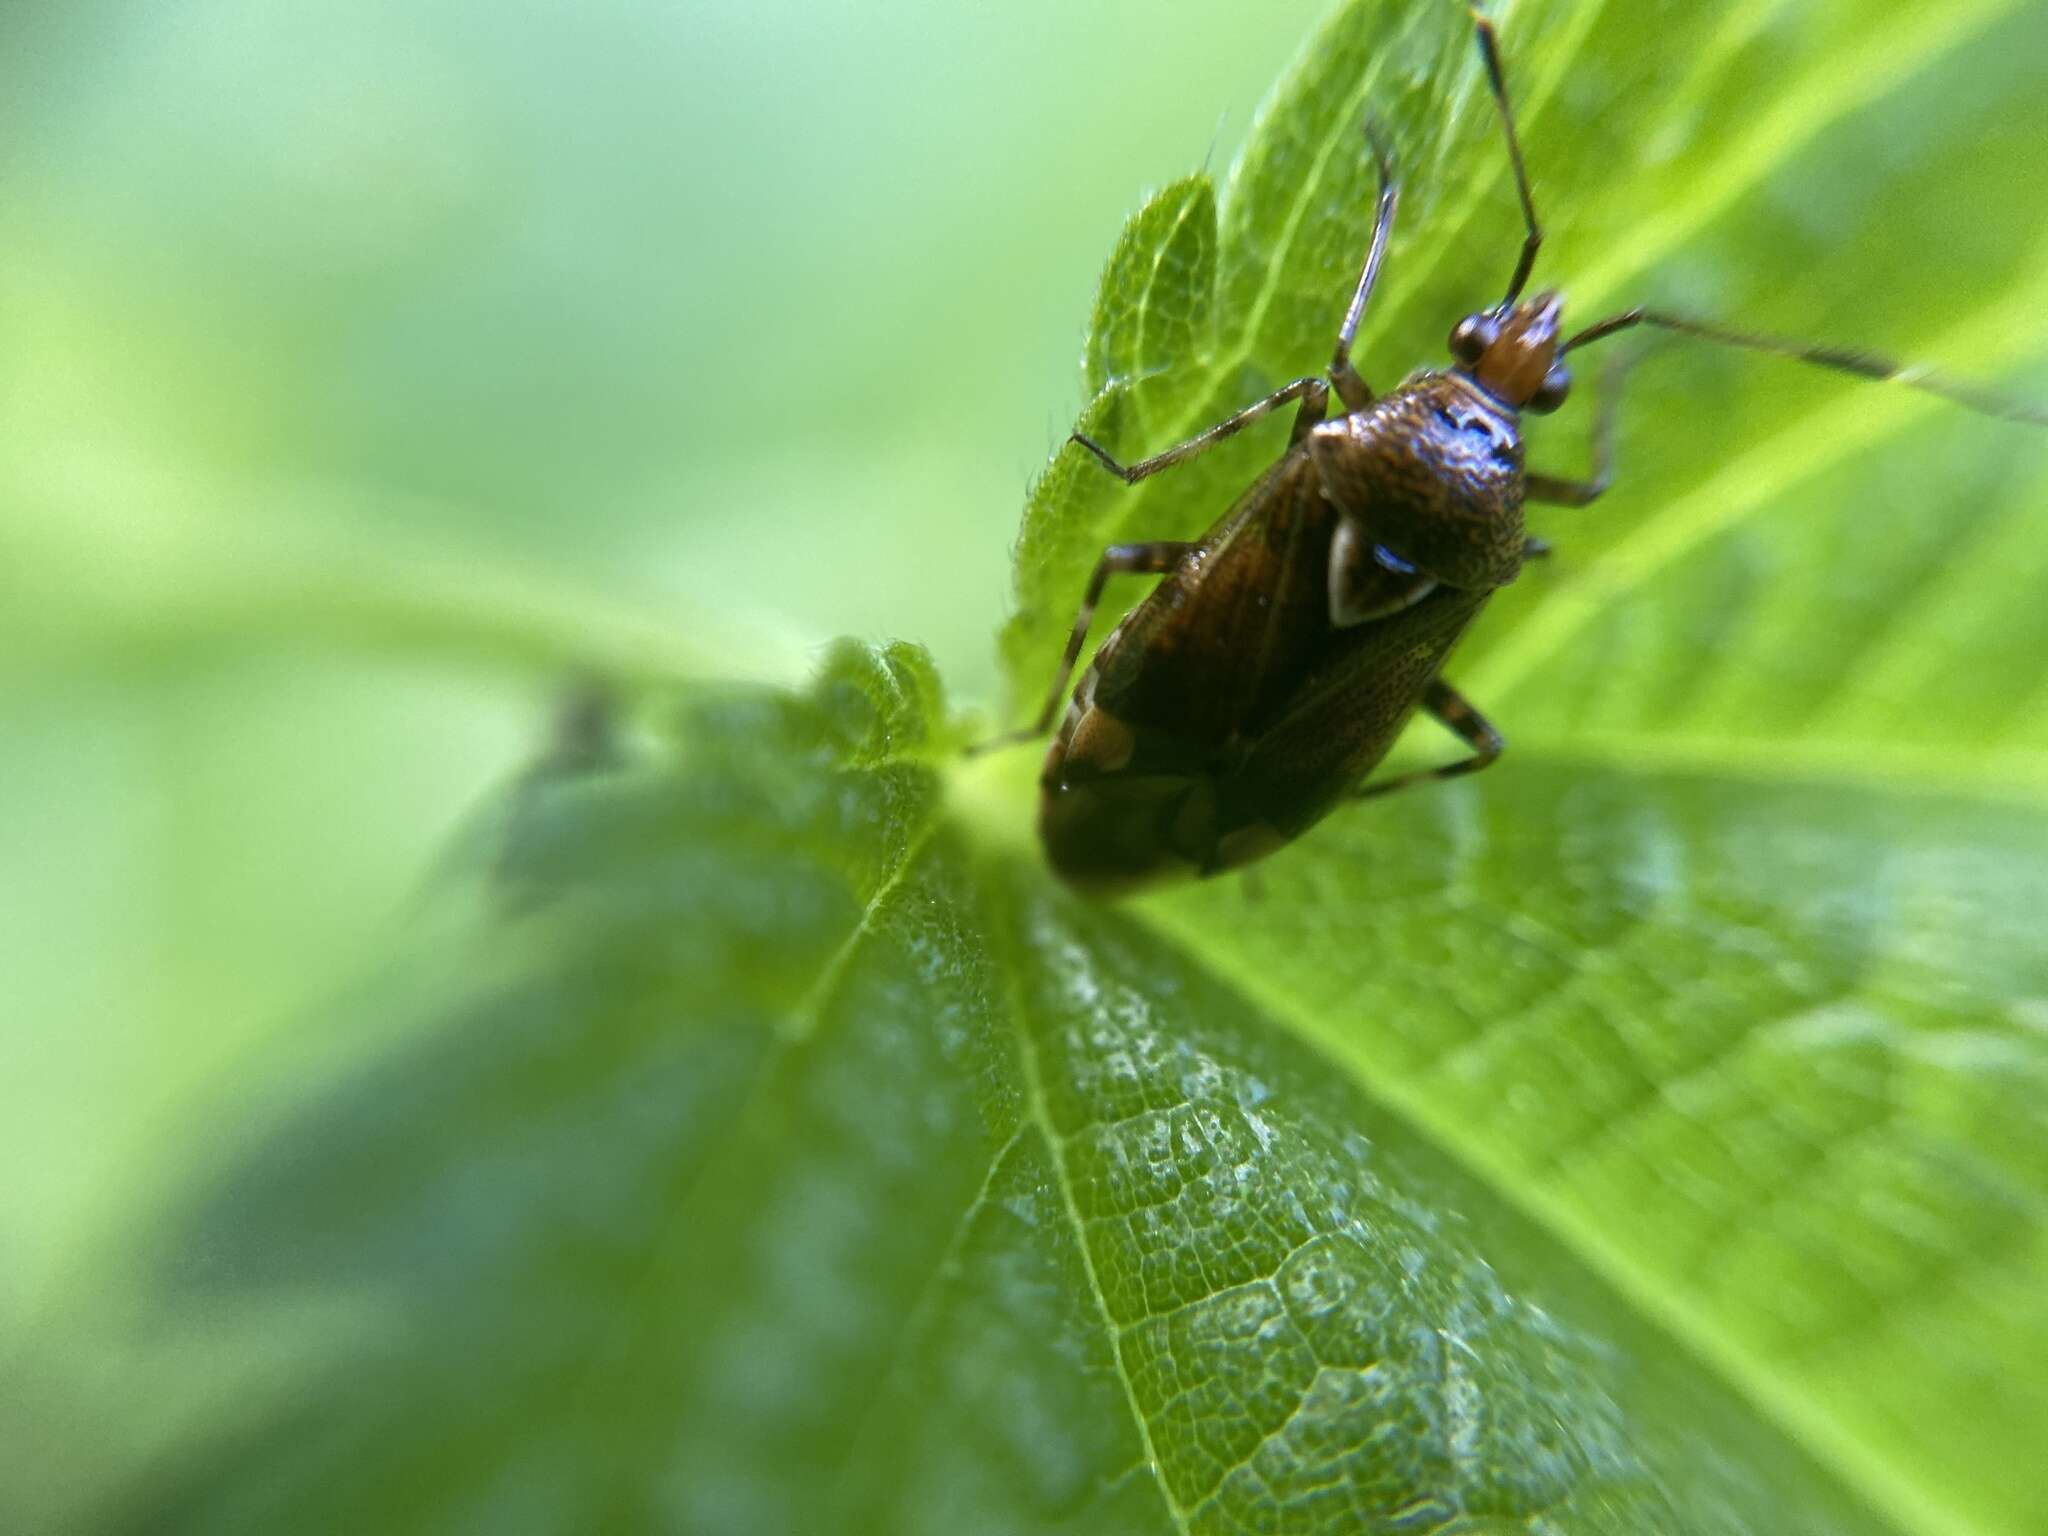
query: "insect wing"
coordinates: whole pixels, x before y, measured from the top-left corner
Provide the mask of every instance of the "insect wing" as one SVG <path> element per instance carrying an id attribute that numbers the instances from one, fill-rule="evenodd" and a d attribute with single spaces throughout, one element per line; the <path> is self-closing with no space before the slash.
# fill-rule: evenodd
<path id="1" fill-rule="evenodd" d="M 1406 610 L 1336 634 L 1328 653 L 1296 682 L 1296 689 L 1259 735 L 1254 750 L 1225 785 L 1224 824 L 1232 827 L 1264 823 L 1283 839 L 1295 837 L 1341 801 L 1390 751 L 1426 688 L 1490 594 L 1441 587 Z"/>
<path id="2" fill-rule="evenodd" d="M 1093 665 L 1093 705 L 1107 710 L 1137 733 L 1140 761 L 1163 755 L 1183 764 L 1212 767 L 1231 755 L 1262 718 L 1284 700 L 1327 633 L 1328 556 L 1334 515 L 1321 495 L 1314 467 L 1304 452 L 1286 456 L 1248 489 L 1177 572 L 1167 578 L 1102 648 Z"/>

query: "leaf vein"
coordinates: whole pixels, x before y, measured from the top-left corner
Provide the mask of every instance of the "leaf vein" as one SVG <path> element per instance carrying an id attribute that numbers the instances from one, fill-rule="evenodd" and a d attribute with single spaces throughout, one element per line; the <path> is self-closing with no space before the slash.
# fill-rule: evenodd
<path id="1" fill-rule="evenodd" d="M 1618 1249 L 1555 1187 L 1538 1191 L 1520 1179 L 1520 1169 L 1474 1141 L 1415 1089 L 1375 1077 L 1359 1050 L 1285 990 L 1266 979 L 1219 968 L 1199 937 L 1154 905 L 1139 917 L 1178 952 L 1185 967 L 1237 992 L 1313 1050 L 1330 1058 L 1383 1112 L 1409 1126 L 1419 1141 L 1436 1147 L 1602 1277 L 1652 1327 L 1757 1408 L 1760 1415 L 1783 1426 L 1812 1449 L 1817 1462 L 1876 1517 L 1899 1529 L 1945 1529 L 1940 1510 L 1894 1466 L 1879 1460 L 1836 1420 L 1759 1371 L 1750 1355 L 1696 1305 L 1675 1300 L 1635 1259 Z"/>
<path id="2" fill-rule="evenodd" d="M 1188 1516 L 1168 1486 L 1147 1419 L 1123 1357 L 1119 1333 L 1100 1280 L 1090 1246 L 1088 1226 L 1081 1214 L 1065 1158 L 1065 1141 L 1054 1124 L 1046 1099 L 1037 1043 L 1032 1039 L 1023 1004 L 1022 956 L 1017 952 L 1017 940 L 998 924 L 992 927 L 1007 936 L 997 942 L 1008 976 L 1006 997 L 1025 1088 L 1028 1117 L 1044 1140 L 1062 1204 L 1072 1229 L 1086 1284 L 1098 1312 L 1114 1365 L 1143 1453 L 1168 1516 L 1182 1536 L 1193 1536 Z M 1013 907 L 1009 914 L 1013 928 L 1023 915 Z"/>

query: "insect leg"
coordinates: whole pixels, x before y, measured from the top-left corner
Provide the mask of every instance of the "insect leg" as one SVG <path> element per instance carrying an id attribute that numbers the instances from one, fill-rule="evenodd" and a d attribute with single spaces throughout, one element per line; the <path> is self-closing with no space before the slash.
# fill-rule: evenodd
<path id="1" fill-rule="evenodd" d="M 1382 130 L 1376 121 L 1368 118 L 1366 131 L 1376 162 L 1380 185 L 1373 231 L 1360 278 L 1340 328 L 1329 373 L 1338 394 L 1349 410 L 1361 410 L 1372 402 L 1375 395 L 1353 365 L 1350 355 L 1367 303 L 1376 284 L 1392 228 L 1398 197 L 1398 186 L 1391 154 Z"/>
<path id="2" fill-rule="evenodd" d="M 1305 390 L 1290 435 L 1290 448 L 1305 440 L 1314 427 L 1326 419 L 1329 390 L 1319 379 L 1315 387 Z"/>
<path id="3" fill-rule="evenodd" d="M 1257 421 L 1291 400 L 1304 399 L 1304 413 L 1308 408 L 1307 398 L 1320 394 L 1326 400 L 1327 386 L 1320 377 L 1301 377 L 1183 443 L 1127 466 L 1119 463 L 1106 449 L 1082 433 L 1071 434 L 1070 440 L 1087 450 L 1110 472 L 1129 485 L 1192 458 Z M 1298 419 L 1295 430 L 1297 438 L 1307 431 Z M 1317 406 L 1316 419 L 1321 419 L 1321 408 Z"/>
<path id="4" fill-rule="evenodd" d="M 1571 507 L 1585 507 L 1599 498 L 1612 483 L 1615 431 L 1622 381 L 1634 358 L 1625 356 L 1608 366 L 1601 376 L 1602 396 L 1593 429 L 1593 476 L 1583 481 L 1534 472 L 1524 475 L 1524 499 Z"/>
<path id="5" fill-rule="evenodd" d="M 1109 546 L 1102 554 L 1080 604 L 1055 680 L 1034 723 L 1025 729 L 1006 733 L 969 748 L 969 756 L 1034 739 L 1046 733 L 1065 693 L 1107 579 L 1116 573 L 1164 574 L 1172 570 L 1197 545 L 1186 541 L 1156 541 L 1145 543 Z"/>
<path id="6" fill-rule="evenodd" d="M 1362 785 L 1352 792 L 1352 797 L 1361 799 L 1383 795 L 1420 783 L 1477 773 L 1497 760 L 1505 749 L 1505 740 L 1491 724 L 1450 685 L 1439 679 L 1431 682 L 1423 697 L 1422 708 L 1474 750 L 1472 757 L 1437 768 L 1414 771 L 1381 781 Z"/>

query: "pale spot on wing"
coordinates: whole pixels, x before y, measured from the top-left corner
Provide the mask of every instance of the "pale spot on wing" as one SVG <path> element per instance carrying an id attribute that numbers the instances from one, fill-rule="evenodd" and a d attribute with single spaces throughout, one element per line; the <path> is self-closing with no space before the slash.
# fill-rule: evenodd
<path id="1" fill-rule="evenodd" d="M 1113 773 L 1127 765 L 1134 754 L 1136 743 L 1135 734 L 1130 726 L 1103 708 L 1087 708 L 1070 732 L 1066 754 L 1068 763 L 1087 767 L 1101 774 Z"/>

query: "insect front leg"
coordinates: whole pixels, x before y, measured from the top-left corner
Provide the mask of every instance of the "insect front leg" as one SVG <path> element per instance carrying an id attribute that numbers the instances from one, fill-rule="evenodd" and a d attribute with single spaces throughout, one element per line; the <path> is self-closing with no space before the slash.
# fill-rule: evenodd
<path id="1" fill-rule="evenodd" d="M 1084 434 L 1074 433 L 1069 439 L 1088 450 L 1110 473 L 1131 484 L 1194 457 L 1245 428 L 1292 399 L 1302 400 L 1289 442 L 1298 445 L 1325 416 L 1332 383 L 1347 409 L 1360 410 L 1376 398 L 1353 364 L 1350 353 L 1367 304 L 1375 286 L 1389 240 L 1398 200 L 1398 184 L 1386 139 L 1377 122 L 1368 122 L 1366 132 L 1374 155 L 1380 184 L 1373 231 L 1363 269 L 1340 329 L 1327 381 L 1313 377 L 1301 378 L 1181 444 L 1128 466 L 1121 464 L 1100 445 Z"/>
<path id="2" fill-rule="evenodd" d="M 1298 442 L 1324 415 L 1329 387 L 1322 378 L 1311 376 L 1298 379 L 1175 447 L 1127 466 L 1118 462 L 1103 446 L 1077 431 L 1069 439 L 1089 451 L 1103 467 L 1129 485 L 1141 480 L 1194 457 L 1249 426 L 1286 403 L 1298 399 L 1303 402 L 1293 430 L 1293 440 Z"/>
<path id="3" fill-rule="evenodd" d="M 1107 547 L 1101 556 L 1081 602 L 1056 677 L 1037 718 L 1031 726 L 995 737 L 968 749 L 969 756 L 1036 739 L 1049 729 L 1072 674 L 1107 579 L 1115 573 L 1164 574 L 1174 569 L 1197 544 L 1187 541 L 1157 541 Z"/>
<path id="4" fill-rule="evenodd" d="M 1297 446 L 1305 440 L 1313 429 L 1326 418 L 1329 388 L 1319 379 L 1312 388 L 1305 390 L 1290 433 L 1290 448 Z"/>
<path id="5" fill-rule="evenodd" d="M 1472 757 L 1440 767 L 1406 773 L 1383 781 L 1365 784 L 1353 791 L 1353 798 L 1363 799 L 1383 795 L 1424 782 L 1473 774 L 1491 765 L 1502 755 L 1506 744 L 1499 732 L 1456 690 L 1439 678 L 1430 682 L 1420 706 L 1474 750 Z"/>
<path id="6" fill-rule="evenodd" d="M 1368 119 L 1366 132 L 1375 160 L 1380 184 L 1373 231 L 1360 277 L 1340 328 L 1329 373 L 1339 395 L 1348 410 L 1359 411 L 1372 403 L 1375 395 L 1351 361 L 1351 351 L 1367 304 L 1375 286 L 1389 240 L 1398 200 L 1398 185 L 1390 150 L 1378 122 Z"/>

